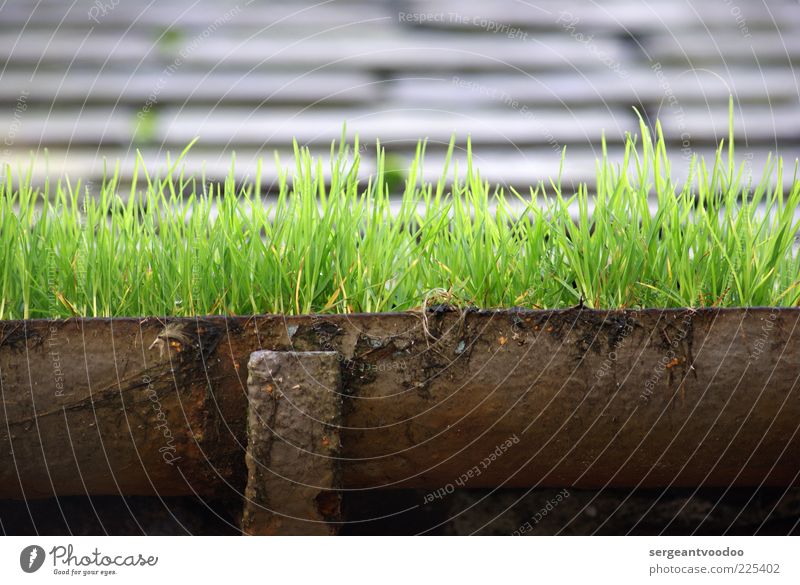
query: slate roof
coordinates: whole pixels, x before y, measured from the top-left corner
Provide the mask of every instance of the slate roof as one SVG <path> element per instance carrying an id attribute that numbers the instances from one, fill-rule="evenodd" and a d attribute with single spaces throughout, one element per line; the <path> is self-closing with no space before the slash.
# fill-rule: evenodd
<path id="1" fill-rule="evenodd" d="M 239 176 L 252 175 L 257 157 L 265 157 L 269 185 L 274 150 L 289 164 L 292 138 L 325 154 L 346 121 L 348 135 L 360 134 L 367 174 L 374 159 L 372 146 L 378 138 L 397 162 L 410 155 L 418 138 L 428 139 L 431 177 L 453 132 L 462 146 L 469 134 L 479 166 L 488 180 L 522 187 L 557 174 L 561 148 L 568 148 L 564 182 L 592 181 L 602 132 L 612 157 L 619 157 L 622 136 L 637 129 L 636 107 L 650 123 L 659 116 L 675 157 L 676 175 L 684 172 L 689 153 L 708 155 L 727 133 L 729 94 L 737 103 L 737 158 L 757 170 L 771 150 L 793 160 L 800 155 L 800 86 L 793 66 L 800 61 L 800 4 L 790 0 L 695 2 L 676 0 L 581 2 L 574 0 L 340 0 L 315 2 L 243 0 L 167 0 L 135 2 L 124 0 L 0 0 L 0 160 L 19 165 L 38 152 L 35 174 L 99 180 L 106 160 L 120 159 L 123 176 L 132 171 L 135 148 L 139 148 L 152 169 L 163 165 L 166 150 L 176 154 L 195 136 L 201 137 L 187 159 L 192 169 L 204 168 L 207 178 L 224 178 L 235 150 Z"/>

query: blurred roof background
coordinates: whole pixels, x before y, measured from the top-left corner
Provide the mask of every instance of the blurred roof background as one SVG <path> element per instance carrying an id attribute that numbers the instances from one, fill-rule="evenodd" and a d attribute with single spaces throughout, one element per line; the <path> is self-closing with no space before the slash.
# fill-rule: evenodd
<path id="1" fill-rule="evenodd" d="M 452 133 L 462 147 L 469 135 L 480 170 L 489 181 L 523 187 L 558 174 L 561 149 L 567 147 L 565 182 L 592 181 L 602 133 L 607 137 L 611 157 L 620 157 L 623 133 L 637 131 L 636 107 L 651 125 L 658 116 L 674 153 L 677 176 L 685 172 L 690 154 L 708 155 L 727 133 L 729 95 L 737 107 L 737 158 L 757 172 L 771 150 L 793 160 L 800 154 L 800 86 L 792 66 L 800 60 L 800 4 L 792 0 L 671 0 L 587 2 L 572 0 L 334 0 L 330 1 L 204 0 L 0 0 L 0 102 L 0 160 L 19 166 L 36 154 L 35 175 L 99 181 L 105 165 L 120 159 L 123 174 L 132 172 L 137 147 L 151 169 L 164 167 L 167 150 L 176 156 L 193 137 L 200 137 L 187 159 L 187 168 L 217 180 L 227 174 L 235 150 L 239 177 L 253 176 L 259 156 L 265 158 L 266 184 L 274 177 L 273 151 L 290 165 L 292 137 L 323 155 L 346 123 L 348 136 L 359 135 L 364 145 L 365 172 L 369 172 L 378 138 L 398 165 L 413 153 L 417 139 L 429 140 L 428 170 L 433 177 Z"/>

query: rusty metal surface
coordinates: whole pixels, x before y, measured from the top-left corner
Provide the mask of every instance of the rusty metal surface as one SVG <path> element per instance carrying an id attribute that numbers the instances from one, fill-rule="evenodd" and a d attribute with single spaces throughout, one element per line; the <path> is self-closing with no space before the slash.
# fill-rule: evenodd
<path id="1" fill-rule="evenodd" d="M 604 311 L 591 310 L 403 313 L 368 315 L 178 319 L 136 319 L 5 322 L 0 323 L 0 361 L 4 423 L 0 425 L 0 497 L 46 497 L 53 494 L 188 494 L 241 495 L 246 483 L 247 358 L 256 350 L 333 351 L 340 355 L 343 394 L 342 479 L 345 489 L 417 487 L 432 491 L 454 487 L 516 486 L 639 487 L 797 485 L 800 468 L 800 389 L 800 338 L 797 327 L 800 309 L 760 309 Z"/>

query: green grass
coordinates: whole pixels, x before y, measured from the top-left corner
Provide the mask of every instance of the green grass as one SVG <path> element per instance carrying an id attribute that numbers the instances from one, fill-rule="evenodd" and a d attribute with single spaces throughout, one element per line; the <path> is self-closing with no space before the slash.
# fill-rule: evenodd
<path id="1" fill-rule="evenodd" d="M 368 183 L 358 182 L 359 148 L 332 147 L 331 182 L 326 187 L 321 163 L 298 147 L 291 180 L 282 172 L 278 197 L 266 206 L 258 195 L 260 184 L 235 185 L 232 176 L 222 185 L 205 185 L 178 172 L 180 158 L 164 178 L 153 178 L 138 164 L 134 184 L 122 192 L 115 176 L 105 181 L 99 196 L 84 199 L 81 187 L 64 183 L 33 190 L 29 173 L 13 182 L 10 168 L 0 189 L 0 319 L 80 316 L 122 316 L 396 311 L 443 302 L 457 306 L 555 308 L 578 304 L 602 308 L 797 305 L 800 300 L 800 258 L 793 242 L 799 226 L 793 215 L 800 202 L 800 182 L 784 194 L 782 161 L 771 160 L 759 185 L 742 184 L 742 167 L 735 168 L 732 135 L 712 162 L 693 160 L 689 180 L 676 188 L 660 129 L 653 137 L 643 124 L 638 138 L 628 136 L 623 164 L 614 166 L 604 155 L 597 165 L 597 192 L 563 193 L 557 180 L 531 188 L 529 193 L 505 192 L 486 183 L 470 162 L 459 170 L 451 163 L 452 143 L 438 183 L 421 182 L 422 143 L 407 172 L 402 201 L 392 209 L 387 184 L 397 182 L 397 174 L 390 175 L 379 149 L 376 173 Z M 655 211 L 648 206 L 648 193 L 658 202 Z"/>

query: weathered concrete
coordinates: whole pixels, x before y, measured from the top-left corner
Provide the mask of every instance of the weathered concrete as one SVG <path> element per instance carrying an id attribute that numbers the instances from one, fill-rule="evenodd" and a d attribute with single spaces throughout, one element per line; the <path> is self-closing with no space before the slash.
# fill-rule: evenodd
<path id="1" fill-rule="evenodd" d="M 292 535 L 327 535 L 336 533 L 341 517 L 340 475 L 339 460 L 341 445 L 339 434 L 342 408 L 340 365 L 337 352 L 285 352 L 259 351 L 252 354 L 249 361 L 248 392 L 249 401 L 247 465 L 248 475 L 242 524 L 244 534 L 259 535 L 285 534 Z"/>

